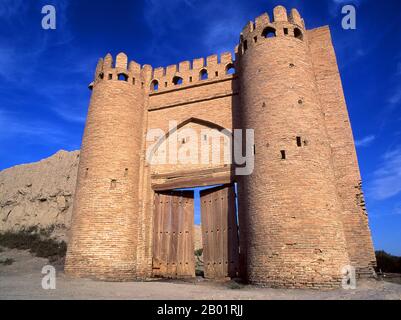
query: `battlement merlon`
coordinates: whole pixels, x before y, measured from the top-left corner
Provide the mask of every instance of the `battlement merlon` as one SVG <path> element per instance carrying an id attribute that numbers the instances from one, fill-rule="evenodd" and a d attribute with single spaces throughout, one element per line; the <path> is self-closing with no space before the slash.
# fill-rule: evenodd
<path id="1" fill-rule="evenodd" d="M 152 71 L 152 67 L 146 64 L 142 66 L 138 63 L 134 61 L 130 61 L 128 64 L 128 56 L 124 53 L 119 53 L 116 57 L 115 61 L 109 52 L 104 59 L 100 58 L 97 65 L 94 77 L 94 81 L 89 85 L 90 89 L 100 81 L 104 79 L 109 80 L 123 80 L 133 85 L 143 86 L 143 83 L 148 82 L 150 78 Z"/>
<path id="2" fill-rule="evenodd" d="M 166 77 L 181 76 L 187 72 L 194 71 L 201 71 L 202 69 L 206 69 L 216 67 L 223 64 L 225 68 L 228 65 L 235 64 L 231 52 L 225 52 L 220 54 L 220 63 L 218 59 L 219 57 L 216 53 L 205 58 L 197 58 L 190 61 L 183 61 L 176 64 L 170 65 L 166 67 L 159 67 L 154 69 L 152 78 L 159 80 L 160 79 Z"/>
<path id="3" fill-rule="evenodd" d="M 149 85 L 150 81 L 166 82 L 170 84 L 174 77 L 185 78 L 190 74 L 192 81 L 196 82 L 200 80 L 195 74 L 203 70 L 217 72 L 221 76 L 221 71 L 228 68 L 235 67 L 237 59 L 233 59 L 231 52 L 225 52 L 220 55 L 220 62 L 218 55 L 214 54 L 205 58 L 198 58 L 191 61 L 184 61 L 165 67 L 154 68 L 149 65 L 141 65 L 133 60 L 128 63 L 128 56 L 124 53 L 119 53 L 116 57 L 115 63 L 110 53 L 106 55 L 104 59 L 99 59 L 96 69 L 94 81 L 88 86 L 91 88 L 99 81 L 104 79 L 111 80 L 116 80 L 121 79 L 129 82 L 134 85 Z M 291 9 L 289 16 L 286 8 L 282 6 L 276 6 L 273 11 L 273 20 L 271 21 L 269 15 L 265 13 L 256 18 L 254 22 L 248 22 L 240 34 L 240 45 L 235 47 L 235 55 L 243 53 L 245 40 L 251 45 L 251 40 L 261 36 L 265 37 L 265 33 L 269 28 L 275 32 L 275 36 L 296 36 L 296 28 L 300 31 L 302 37 L 305 33 L 305 25 L 303 20 L 297 9 Z M 287 27 L 287 32 L 282 29 Z"/>
<path id="4" fill-rule="evenodd" d="M 217 54 L 211 55 L 205 58 L 198 58 L 191 61 L 183 61 L 176 64 L 165 67 L 154 68 L 146 64 L 142 66 L 133 60 L 128 63 L 128 56 L 124 53 L 119 53 L 116 57 L 115 61 L 110 53 L 106 55 L 104 59 L 100 58 L 97 65 L 93 82 L 88 86 L 92 89 L 95 84 L 104 79 L 109 80 L 124 80 L 134 85 L 149 85 L 152 80 L 171 83 L 174 77 L 185 78 L 185 82 L 188 75 L 195 75 L 203 70 L 210 71 L 226 71 L 230 68 L 236 66 L 231 52 L 225 52 L 220 55 L 220 62 Z M 199 80 L 198 77 L 193 77 L 194 84 Z"/>
<path id="5" fill-rule="evenodd" d="M 289 16 L 286 8 L 282 6 L 275 6 L 273 13 L 273 19 L 271 22 L 269 15 L 266 13 L 264 13 L 258 17 L 253 21 L 248 22 L 244 27 L 240 35 L 240 42 L 250 39 L 254 39 L 256 35 L 257 36 L 263 35 L 264 32 L 269 28 L 274 29 L 276 36 L 280 36 L 285 35 L 283 30 L 281 30 L 281 26 L 285 27 L 288 26 L 288 35 L 293 35 L 295 29 L 298 28 L 304 33 L 305 29 L 305 25 L 304 21 L 299 13 L 297 9 L 291 9 Z"/>

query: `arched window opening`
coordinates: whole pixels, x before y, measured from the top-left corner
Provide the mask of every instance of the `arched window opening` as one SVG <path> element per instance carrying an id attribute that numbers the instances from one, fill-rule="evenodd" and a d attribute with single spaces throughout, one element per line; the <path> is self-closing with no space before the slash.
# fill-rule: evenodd
<path id="1" fill-rule="evenodd" d="M 243 45 L 243 53 L 245 53 L 245 52 L 248 48 L 247 44 L 247 40 L 244 40 Z"/>
<path id="2" fill-rule="evenodd" d="M 151 91 L 158 91 L 159 87 L 159 84 L 157 80 L 153 80 L 151 84 Z"/>
<path id="3" fill-rule="evenodd" d="M 104 79 L 104 74 L 102 71 L 99 75 L 99 79 L 102 79 L 100 80 Z"/>
<path id="4" fill-rule="evenodd" d="M 267 38 L 271 38 L 276 37 L 276 29 L 275 29 L 271 27 L 267 27 L 263 30 L 262 35 L 262 37 Z"/>
<path id="5" fill-rule="evenodd" d="M 301 137 L 297 136 L 299 137 L 296 137 L 296 142 L 298 147 L 302 147 L 302 141 Z"/>
<path id="6" fill-rule="evenodd" d="M 208 73 L 206 69 L 204 69 L 200 71 L 200 80 L 207 80 L 208 78 Z"/>
<path id="7" fill-rule="evenodd" d="M 128 75 L 127 75 L 123 73 L 119 73 L 121 74 L 118 74 L 118 80 L 121 81 L 128 81 Z"/>
<path id="8" fill-rule="evenodd" d="M 226 75 L 231 75 L 235 74 L 235 69 L 233 64 L 228 64 L 226 67 Z"/>
<path id="9" fill-rule="evenodd" d="M 181 77 L 177 76 L 176 75 L 173 79 L 173 84 L 176 85 L 182 85 L 183 81 L 183 79 Z"/>
<path id="10" fill-rule="evenodd" d="M 303 35 L 302 31 L 298 28 L 295 28 L 294 30 L 294 34 L 295 38 L 300 39 L 298 40 L 303 40 Z"/>

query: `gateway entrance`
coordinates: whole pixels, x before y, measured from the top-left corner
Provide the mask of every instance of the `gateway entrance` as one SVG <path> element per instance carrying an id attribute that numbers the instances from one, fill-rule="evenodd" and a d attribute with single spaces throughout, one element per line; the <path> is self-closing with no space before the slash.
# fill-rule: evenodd
<path id="1" fill-rule="evenodd" d="M 155 193 L 154 204 L 153 247 L 153 276 L 168 278 L 190 278 L 195 277 L 195 265 L 194 202 L 194 191 L 164 191 Z M 203 253 L 204 277 L 208 279 L 217 279 L 234 278 L 238 276 L 239 268 L 239 237 L 237 215 L 235 185 L 229 184 L 200 192 L 201 233 L 202 237 Z"/>

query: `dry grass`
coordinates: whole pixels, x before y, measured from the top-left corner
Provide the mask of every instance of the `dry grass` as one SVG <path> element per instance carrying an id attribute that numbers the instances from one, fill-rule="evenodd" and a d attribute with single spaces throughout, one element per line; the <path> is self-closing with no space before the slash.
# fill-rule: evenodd
<path id="1" fill-rule="evenodd" d="M 0 260 L 0 265 L 8 266 L 13 264 L 15 261 L 15 260 L 8 258 L 7 258 L 3 260 Z"/>
<path id="2" fill-rule="evenodd" d="M 65 242 L 58 242 L 47 237 L 51 234 L 51 229 L 45 229 L 29 228 L 29 229 L 16 232 L 7 232 L 0 235 L 0 245 L 7 248 L 11 249 L 28 250 L 37 257 L 46 258 L 51 262 L 55 262 L 60 260 L 64 258 L 66 253 L 67 246 Z"/>

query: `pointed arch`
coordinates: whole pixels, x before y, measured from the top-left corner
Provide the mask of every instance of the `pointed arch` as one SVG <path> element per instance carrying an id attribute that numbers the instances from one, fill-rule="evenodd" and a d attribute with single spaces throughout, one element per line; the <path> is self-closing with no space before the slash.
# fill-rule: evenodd
<path id="1" fill-rule="evenodd" d="M 213 122 L 206 120 L 193 117 L 191 117 L 177 125 L 176 127 L 172 129 L 168 132 L 162 137 L 161 137 L 149 152 L 148 154 L 149 158 L 148 160 L 150 163 L 154 155 L 159 148 L 162 144 L 163 143 L 169 139 L 169 137 L 189 123 L 193 123 L 201 125 L 207 127 L 211 129 L 215 129 L 220 131 L 225 135 L 231 139 L 232 139 L 232 131 L 229 129 L 223 127 Z"/>

